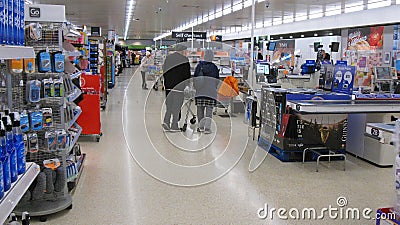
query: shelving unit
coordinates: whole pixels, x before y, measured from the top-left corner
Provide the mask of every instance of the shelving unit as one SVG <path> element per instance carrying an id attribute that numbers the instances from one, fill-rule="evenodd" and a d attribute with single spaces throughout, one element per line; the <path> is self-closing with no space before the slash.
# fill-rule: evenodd
<path id="1" fill-rule="evenodd" d="M 0 45 L 0 60 L 12 59 L 21 58 L 35 58 L 35 54 L 33 49 L 32 47 L 16 46 Z"/>
<path id="2" fill-rule="evenodd" d="M 105 58 L 107 54 L 106 49 L 106 39 L 102 37 L 90 36 L 89 39 L 91 52 L 90 53 L 90 64 L 92 69 L 92 74 L 100 74 L 100 89 L 101 107 L 103 110 L 106 108 L 107 102 L 109 83 L 109 77 L 105 74 L 111 71 L 108 69 L 111 64 L 107 58 Z"/>
<path id="3" fill-rule="evenodd" d="M 27 157 L 27 161 L 31 161 L 37 164 L 40 169 L 40 178 L 46 177 L 44 160 L 59 160 L 60 166 L 53 170 L 55 175 L 52 175 L 53 180 L 59 181 L 58 186 L 54 185 L 54 191 L 48 191 L 47 186 L 43 191 L 39 190 L 40 195 L 34 197 L 31 191 L 32 197 L 25 197 L 17 206 L 14 212 L 20 215 L 24 211 L 29 211 L 31 216 L 40 216 L 42 221 L 46 221 L 46 216 L 68 208 L 72 208 L 72 198 L 68 192 L 66 179 L 67 169 L 67 159 L 70 151 L 76 143 L 82 130 L 79 126 L 74 126 L 81 112 L 73 102 L 80 96 L 81 92 L 72 82 L 70 78 L 78 78 L 81 73 L 69 74 L 49 72 L 45 73 L 36 73 L 20 76 L 16 75 L 12 75 L 13 99 L 10 109 L 19 111 L 24 110 L 29 110 L 37 108 L 52 108 L 52 126 L 43 128 L 42 130 L 34 131 L 38 136 L 39 140 L 45 140 L 45 133 L 63 131 L 73 139 L 63 147 L 58 144 L 56 150 L 46 150 L 45 141 L 39 143 L 39 152 L 34 153 L 28 152 Z M 47 78 L 58 79 L 63 79 L 63 93 L 61 97 L 56 97 L 42 98 L 40 102 L 32 103 L 25 99 L 26 85 L 20 85 L 21 82 L 26 82 L 30 80 L 42 80 Z M 26 44 L 33 47 L 36 52 L 43 50 L 51 52 L 58 52 L 63 50 L 62 45 L 62 38 L 63 23 L 56 23 L 47 22 L 42 24 L 42 39 L 38 41 L 29 39 L 26 40 Z M 37 188 L 36 185 L 31 188 Z M 71 128 L 73 125 L 76 129 Z M 35 58 L 35 53 L 32 57 Z"/>
<path id="4" fill-rule="evenodd" d="M 99 40 L 89 39 L 90 46 L 89 57 L 89 67 L 92 74 L 97 74 L 100 72 L 99 63 Z"/>
<path id="5" fill-rule="evenodd" d="M 18 180 L 14 183 L 12 185 L 10 190 L 4 194 L 4 197 L 0 201 L 0 224 L 3 224 L 17 205 L 20 200 L 31 184 L 35 179 L 39 173 L 40 169 L 38 165 L 34 163 L 27 163 L 26 168 L 26 172 L 18 177 Z"/>

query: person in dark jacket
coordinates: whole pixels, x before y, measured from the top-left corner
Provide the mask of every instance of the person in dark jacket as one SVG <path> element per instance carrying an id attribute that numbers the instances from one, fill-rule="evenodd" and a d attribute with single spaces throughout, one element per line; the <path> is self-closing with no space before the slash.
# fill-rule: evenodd
<path id="1" fill-rule="evenodd" d="M 214 53 L 210 50 L 205 50 L 204 61 L 201 61 L 197 66 L 195 70 L 194 77 L 194 86 L 196 90 L 195 101 L 197 108 L 197 114 L 199 123 L 198 132 L 203 132 L 207 134 L 211 133 L 211 122 L 213 107 L 216 106 L 217 92 L 218 86 L 220 82 L 219 79 L 219 71 L 217 66 L 212 62 L 214 57 Z"/>
<path id="2" fill-rule="evenodd" d="M 178 124 L 180 111 L 183 104 L 184 98 L 184 94 L 183 92 L 187 82 L 191 77 L 189 61 L 187 57 L 183 55 L 183 51 L 187 48 L 181 45 L 177 45 L 170 50 L 175 52 L 167 56 L 164 62 L 163 69 L 164 86 L 166 91 L 166 111 L 164 116 L 164 120 L 162 126 L 166 131 L 179 132 L 180 130 Z"/>

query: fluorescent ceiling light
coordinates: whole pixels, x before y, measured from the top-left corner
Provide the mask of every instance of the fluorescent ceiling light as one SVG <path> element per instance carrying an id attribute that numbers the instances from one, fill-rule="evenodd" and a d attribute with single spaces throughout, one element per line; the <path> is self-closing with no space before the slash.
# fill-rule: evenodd
<path id="1" fill-rule="evenodd" d="M 132 18 L 136 3 L 136 0 L 129 0 L 128 5 L 127 3 L 128 8 L 126 12 L 125 26 L 124 35 L 124 40 L 128 39 L 127 38 L 127 36 L 129 29 L 130 23 L 132 19 Z"/>

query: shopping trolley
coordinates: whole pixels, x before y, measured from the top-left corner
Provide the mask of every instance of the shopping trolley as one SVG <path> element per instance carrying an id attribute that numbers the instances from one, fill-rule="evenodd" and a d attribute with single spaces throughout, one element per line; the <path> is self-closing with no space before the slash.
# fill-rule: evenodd
<path id="1" fill-rule="evenodd" d="M 193 82 L 190 82 L 189 85 L 186 86 L 184 90 L 184 98 L 185 102 L 184 103 L 183 108 L 186 108 L 186 113 L 185 117 L 184 124 L 181 130 L 184 132 L 187 130 L 188 120 L 190 115 L 193 117 L 189 120 L 190 124 L 195 124 L 196 122 L 196 116 L 191 107 L 192 107 L 192 102 L 193 104 L 195 98 L 196 90 L 194 89 Z"/>

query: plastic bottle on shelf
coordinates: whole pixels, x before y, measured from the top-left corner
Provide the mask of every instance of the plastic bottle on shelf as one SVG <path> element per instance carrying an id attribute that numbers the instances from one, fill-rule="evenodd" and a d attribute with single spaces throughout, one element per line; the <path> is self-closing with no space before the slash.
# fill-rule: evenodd
<path id="1" fill-rule="evenodd" d="M 25 45 L 25 25 L 24 12 L 25 0 L 20 0 L 20 11 L 19 9 L 20 17 L 20 24 L 19 31 L 20 45 L 23 46 Z"/>
<path id="2" fill-rule="evenodd" d="M 2 0 L 4 5 L 3 13 L 4 19 L 2 22 L 3 24 L 3 43 L 1 44 L 8 44 L 8 0 Z"/>
<path id="3" fill-rule="evenodd" d="M 0 199 L 2 199 L 4 195 L 4 184 L 3 167 L 2 159 L 3 157 L 3 153 L 5 150 L 5 132 L 4 128 L 2 131 L 0 128 Z M 1 127 L 2 125 L 2 124 L 0 125 Z"/>
<path id="4" fill-rule="evenodd" d="M 20 16 L 19 9 L 20 11 L 19 3 L 20 5 L 20 1 L 18 0 L 13 0 L 13 35 L 14 45 L 20 45 L 19 33 L 20 23 L 20 19 L 19 21 Z"/>
<path id="5" fill-rule="evenodd" d="M 7 0 L 8 2 L 7 6 L 8 12 L 8 29 L 7 33 L 8 37 L 8 44 L 10 45 L 14 45 L 14 25 L 13 18 L 14 20 L 13 13 L 13 0 Z"/>
<path id="6" fill-rule="evenodd" d="M 4 34 L 5 33 L 4 30 L 4 8 L 5 10 L 4 4 L 4 0 L 0 0 L 0 44 L 3 44 Z"/>
<path id="7" fill-rule="evenodd" d="M 25 173 L 26 169 L 26 161 L 25 150 L 25 146 L 23 138 L 23 134 L 21 129 L 20 120 L 20 115 L 18 112 L 14 112 L 10 114 L 10 115 L 13 125 L 13 134 L 14 146 L 16 150 L 17 154 L 17 169 L 18 175 Z"/>
<path id="8" fill-rule="evenodd" d="M 6 129 L 6 148 L 8 155 L 9 153 L 10 162 L 11 182 L 13 183 L 18 179 L 17 162 L 17 154 L 16 150 L 14 146 L 13 134 L 12 130 L 13 130 L 12 124 L 10 116 L 6 113 L 6 115 L 2 119 Z"/>
<path id="9" fill-rule="evenodd" d="M 11 176 L 10 165 L 9 154 L 7 153 L 6 146 L 6 131 L 2 121 L 0 121 L 0 150 L 2 153 L 1 159 L 3 168 L 3 178 L 4 192 L 8 191 L 11 187 Z"/>

